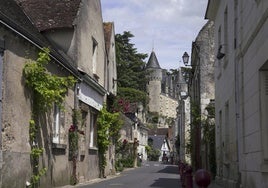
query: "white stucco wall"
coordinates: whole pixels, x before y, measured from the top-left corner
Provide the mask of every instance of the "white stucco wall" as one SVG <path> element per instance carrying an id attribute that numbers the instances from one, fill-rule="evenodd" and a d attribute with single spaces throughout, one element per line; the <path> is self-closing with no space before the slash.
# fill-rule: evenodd
<path id="1" fill-rule="evenodd" d="M 219 8 L 216 14 L 215 21 L 215 33 L 216 51 L 219 44 L 219 28 L 221 28 L 222 34 L 221 39 L 227 36 L 227 40 L 221 41 L 228 44 L 228 51 L 225 51 L 226 55 L 222 60 L 216 60 L 215 64 L 216 92 L 215 104 L 216 110 L 217 163 L 218 167 L 217 172 L 217 177 L 225 187 L 229 187 L 234 186 L 241 175 L 241 181 L 240 183 L 242 187 L 268 187 L 268 163 L 263 158 L 267 145 L 265 141 L 267 137 L 267 124 L 263 125 L 262 120 L 262 116 L 268 115 L 260 105 L 264 102 L 261 96 L 260 91 L 264 89 L 260 82 L 260 71 L 265 68 L 268 57 L 267 51 L 268 43 L 267 37 L 268 29 L 267 15 L 268 1 L 262 1 L 258 0 L 252 1 L 238 1 L 237 11 L 235 13 L 235 6 L 234 1 L 224 1 L 219 2 Z M 227 9 L 228 20 L 228 35 L 224 35 L 224 13 Z M 235 34 L 235 19 L 237 16 L 237 23 L 236 27 L 237 31 Z M 234 45 L 234 38 L 237 42 L 236 49 Z"/>

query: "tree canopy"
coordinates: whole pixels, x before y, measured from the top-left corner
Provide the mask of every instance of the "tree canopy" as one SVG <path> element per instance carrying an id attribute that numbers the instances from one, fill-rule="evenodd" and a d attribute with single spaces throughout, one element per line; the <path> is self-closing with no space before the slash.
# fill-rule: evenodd
<path id="1" fill-rule="evenodd" d="M 115 35 L 116 45 L 116 53 L 117 67 L 118 85 L 119 87 L 130 88 L 136 89 L 141 91 L 145 91 L 146 87 L 146 81 L 145 64 L 147 64 L 143 61 L 149 56 L 147 54 L 139 53 L 138 54 L 137 50 L 134 46 L 134 44 L 130 43 L 131 38 L 135 36 L 129 31 L 124 31 L 124 33 L 122 34 L 117 34 Z"/>

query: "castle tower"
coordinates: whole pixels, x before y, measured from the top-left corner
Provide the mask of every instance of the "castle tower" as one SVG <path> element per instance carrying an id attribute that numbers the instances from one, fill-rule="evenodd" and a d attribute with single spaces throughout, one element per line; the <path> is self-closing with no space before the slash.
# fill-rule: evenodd
<path id="1" fill-rule="evenodd" d="M 147 92 L 149 96 L 149 112 L 160 112 L 160 100 L 161 88 L 162 74 L 162 70 L 160 66 L 154 51 L 152 51 L 149 58 L 148 62 L 146 66 L 146 70 L 148 71 L 148 75 Z"/>

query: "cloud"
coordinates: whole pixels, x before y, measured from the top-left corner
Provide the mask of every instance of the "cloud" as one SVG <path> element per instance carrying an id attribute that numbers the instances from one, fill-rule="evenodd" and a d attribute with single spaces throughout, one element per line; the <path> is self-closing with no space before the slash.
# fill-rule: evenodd
<path id="1" fill-rule="evenodd" d="M 130 43 L 136 44 L 134 45 L 138 52 L 150 54 L 153 48 L 154 49 L 161 67 L 168 69 L 174 69 L 182 66 L 181 59 L 184 51 L 187 51 L 190 55 L 192 42 L 194 41 L 200 30 L 207 21 L 203 19 L 206 11 L 207 0 L 111 0 L 101 0 L 103 17 L 104 21 L 113 21 L 115 25 L 115 32 L 121 34 L 125 31 L 130 31 L 135 36 Z"/>

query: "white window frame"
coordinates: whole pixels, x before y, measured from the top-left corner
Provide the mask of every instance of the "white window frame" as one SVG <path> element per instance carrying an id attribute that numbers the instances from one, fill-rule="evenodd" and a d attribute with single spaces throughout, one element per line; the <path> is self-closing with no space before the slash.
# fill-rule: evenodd
<path id="1" fill-rule="evenodd" d="M 97 124 L 96 126 L 97 120 L 97 114 L 95 112 L 91 111 L 90 112 L 90 123 L 89 138 L 89 148 L 95 148 L 97 147 L 96 138 L 97 130 L 96 128 Z"/>
<path id="2" fill-rule="evenodd" d="M 60 113 L 61 111 L 59 106 L 55 104 L 54 103 L 53 118 L 53 143 L 59 144 L 60 142 Z"/>
<path id="3" fill-rule="evenodd" d="M 92 68 L 93 74 L 97 74 L 97 55 L 98 43 L 92 36 Z"/>

